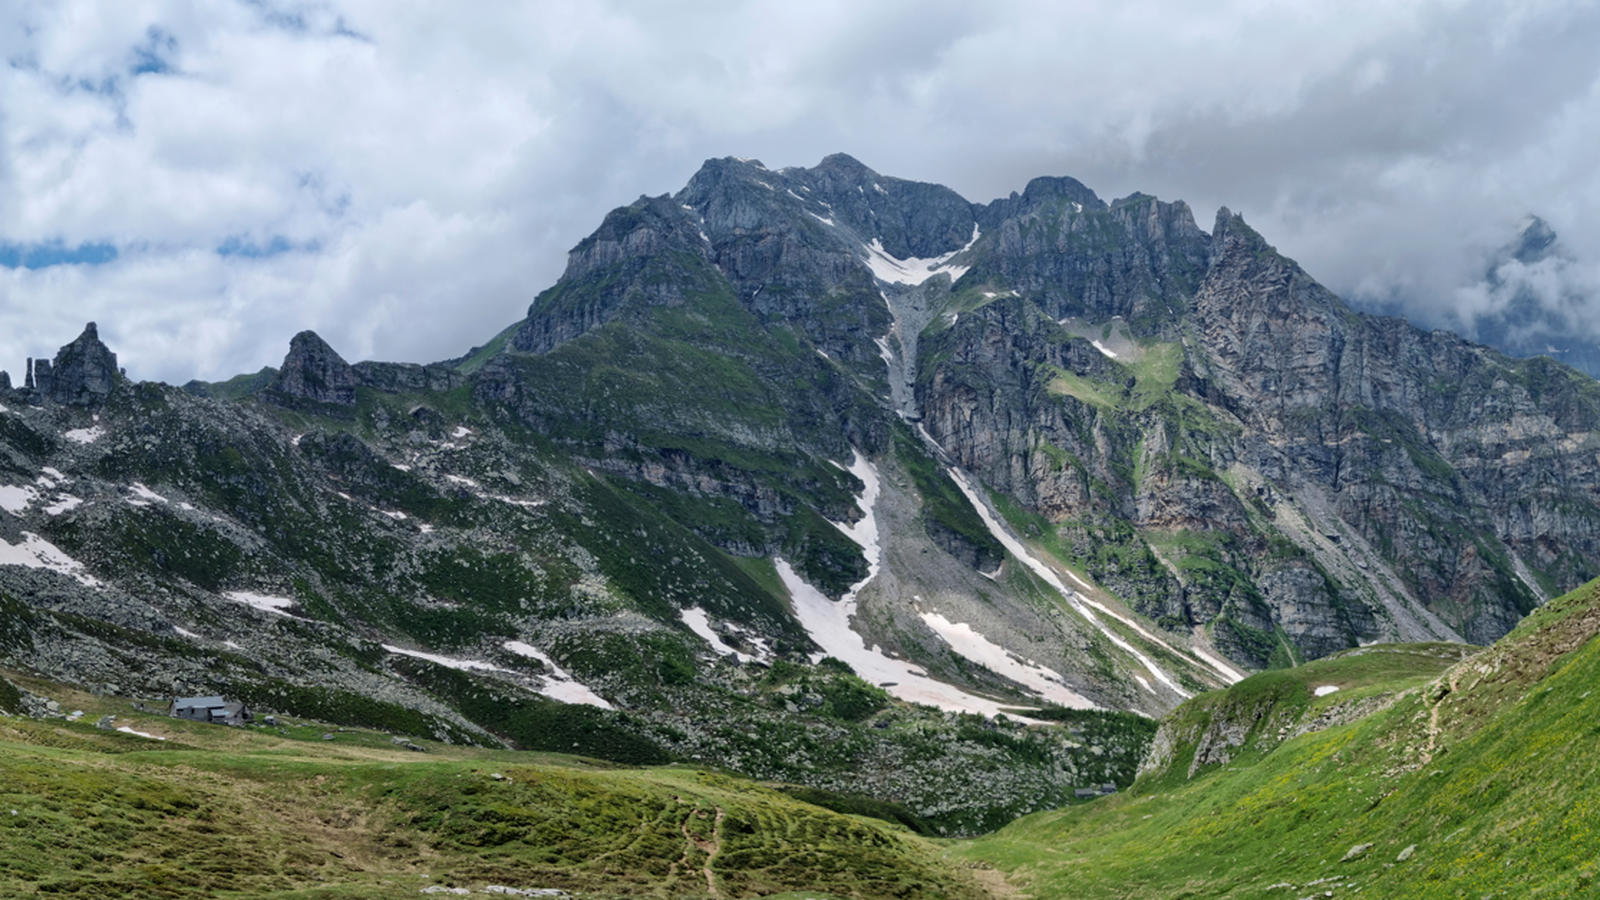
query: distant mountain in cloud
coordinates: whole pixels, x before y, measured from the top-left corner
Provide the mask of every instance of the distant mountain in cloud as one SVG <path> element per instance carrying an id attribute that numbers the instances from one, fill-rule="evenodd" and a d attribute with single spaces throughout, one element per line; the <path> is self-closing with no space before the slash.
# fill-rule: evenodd
<path id="1" fill-rule="evenodd" d="M 1370 311 L 1404 316 L 1424 325 L 1448 329 L 1493 347 L 1513 357 L 1548 356 L 1600 379 L 1600 264 L 1577 257 L 1561 241 L 1554 229 L 1539 216 L 1528 214 L 1518 221 L 1514 232 L 1502 245 L 1484 254 L 1480 279 L 1456 289 L 1442 312 L 1429 314 L 1428 305 L 1403 296 L 1360 305 Z"/>

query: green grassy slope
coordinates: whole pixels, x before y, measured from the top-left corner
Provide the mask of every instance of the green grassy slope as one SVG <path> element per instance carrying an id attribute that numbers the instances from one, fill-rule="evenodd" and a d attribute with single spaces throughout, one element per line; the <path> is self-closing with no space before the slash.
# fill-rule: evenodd
<path id="1" fill-rule="evenodd" d="M 1600 727 L 1600 645 L 1590 639 L 1600 628 L 1600 581 L 1551 602 L 1495 646 L 1452 665 L 1443 646 L 1366 648 L 1289 671 L 1263 673 L 1227 691 L 1197 698 L 1168 717 L 1164 765 L 1146 771 L 1132 791 L 1076 808 L 1037 814 L 961 847 L 963 856 L 995 864 L 1036 897 L 1297 897 L 1327 891 L 1371 897 L 1568 897 L 1591 891 L 1600 865 L 1600 834 L 1595 829 L 1600 798 Z M 1390 705 L 1352 721 L 1294 737 L 1306 723 L 1335 723 L 1385 703 Z M 1338 693 L 1313 698 L 1311 687 L 1340 685 Z M 1220 762 L 1218 747 L 1232 751 Z"/>
<path id="2" fill-rule="evenodd" d="M 470 750 L 429 743 L 426 755 L 395 748 L 386 735 L 297 722 L 280 729 L 227 729 L 139 714 L 118 720 L 167 741 L 97 729 L 88 722 L 109 708 L 127 714 L 127 705 L 81 695 L 70 698 L 89 713 L 79 722 L 0 718 L 0 896 L 372 898 L 415 895 L 430 884 L 479 890 L 491 885 L 568 890 L 582 897 L 754 897 L 805 889 L 807 897 L 979 898 L 986 894 L 933 845 L 900 826 L 830 811 L 748 781 L 698 769 L 621 767 L 555 755 Z"/>

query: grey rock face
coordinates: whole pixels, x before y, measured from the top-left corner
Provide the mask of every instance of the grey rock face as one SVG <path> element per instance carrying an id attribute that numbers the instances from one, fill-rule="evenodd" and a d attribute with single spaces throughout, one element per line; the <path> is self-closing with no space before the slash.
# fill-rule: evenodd
<path id="1" fill-rule="evenodd" d="M 693 222 L 669 197 L 641 198 L 630 206 L 612 211 L 596 232 L 577 245 L 569 254 L 567 270 L 558 284 L 537 297 L 523 326 L 513 336 L 509 346 L 521 352 L 545 353 L 622 315 L 629 307 L 682 305 L 688 292 L 718 290 L 716 273 L 704 262 L 708 251 Z"/>
<path id="2" fill-rule="evenodd" d="M 89 322 L 78 339 L 60 349 L 52 367 L 39 360 L 35 362 L 35 379 L 40 395 L 54 402 L 66 405 L 97 407 L 103 403 L 121 377 L 116 356 L 99 339 L 95 323 Z"/>
<path id="3" fill-rule="evenodd" d="M 354 364 L 351 368 L 356 378 L 361 385 L 389 393 L 407 393 L 447 391 L 465 385 L 467 377 L 447 366 L 365 361 Z"/>
<path id="4" fill-rule="evenodd" d="M 1188 206 L 1138 194 L 1107 204 L 1073 179 L 1035 179 L 1021 196 L 996 201 L 982 212 L 983 227 L 992 240 L 965 278 L 974 283 L 990 282 L 1017 290 L 1054 318 L 1086 316 L 1102 321 L 1118 315 L 1128 320 L 1137 334 L 1172 333 L 1209 263 L 1210 237 L 1197 227 Z"/>
<path id="5" fill-rule="evenodd" d="M 359 381 L 352 367 L 329 345 L 309 329 L 294 336 L 287 356 L 268 389 L 269 395 L 276 394 L 280 398 L 290 398 L 344 406 L 354 406 L 356 399 L 356 388 Z"/>
<path id="6" fill-rule="evenodd" d="M 30 388 L 36 392 L 40 398 L 50 398 L 53 394 L 54 380 L 50 362 L 42 359 L 32 360 L 29 384 Z"/>

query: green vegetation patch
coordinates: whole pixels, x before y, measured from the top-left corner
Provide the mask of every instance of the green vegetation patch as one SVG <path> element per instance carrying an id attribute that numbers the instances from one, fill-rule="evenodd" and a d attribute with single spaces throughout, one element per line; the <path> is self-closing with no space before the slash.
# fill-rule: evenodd
<path id="1" fill-rule="evenodd" d="M 936 836 L 936 832 L 928 822 L 901 804 L 876 799 L 858 794 L 843 794 L 816 788 L 797 786 L 781 786 L 777 789 L 801 801 L 840 813 L 877 819 L 904 827 L 923 836 Z"/>
<path id="2" fill-rule="evenodd" d="M 1470 896 L 1568 897 L 1592 891 L 1600 858 L 1600 840 L 1593 828 L 1600 789 L 1600 744 L 1578 737 L 1593 732 L 1600 701 L 1600 585 L 1593 583 L 1551 604 L 1494 647 L 1476 654 L 1458 645 L 1407 645 L 1360 648 L 1287 671 L 1267 672 L 1180 707 L 1163 726 L 1173 738 L 1171 753 L 1130 792 L 1078 808 L 1031 816 L 960 848 L 960 855 L 1016 872 L 1037 898 L 1220 896 L 1265 897 L 1322 893 L 1409 898 Z"/>

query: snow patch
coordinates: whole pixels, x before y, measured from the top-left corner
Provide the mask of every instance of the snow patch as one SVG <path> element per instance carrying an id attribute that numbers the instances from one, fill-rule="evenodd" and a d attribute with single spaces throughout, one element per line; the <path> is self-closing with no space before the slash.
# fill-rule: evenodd
<path id="1" fill-rule="evenodd" d="M 866 515 L 854 525 L 833 524 L 862 548 L 868 562 L 868 577 L 852 586 L 837 604 L 801 578 L 785 559 L 774 559 L 778 574 L 790 593 L 796 617 L 822 651 L 812 656 L 815 662 L 828 655 L 849 664 L 857 675 L 903 700 L 934 706 L 944 710 L 993 716 L 1001 713 L 1006 704 L 969 693 L 929 677 L 927 673 L 907 662 L 888 657 L 877 646 L 869 647 L 849 623 L 857 607 L 857 595 L 878 573 L 881 557 L 875 507 L 880 485 L 875 467 L 858 450 L 849 470 L 864 482 L 865 488 L 857 503 Z"/>
<path id="2" fill-rule="evenodd" d="M 419 524 L 419 530 L 421 534 L 430 534 L 435 530 L 433 525 L 429 524 Z"/>
<path id="3" fill-rule="evenodd" d="M 550 673 L 545 679 L 546 687 L 539 691 L 543 695 L 565 703 L 589 705 L 605 709 L 613 709 L 612 704 L 576 680 L 552 659 L 536 647 L 521 641 L 507 641 L 503 646 L 512 653 L 541 661 Z"/>
<path id="4" fill-rule="evenodd" d="M 856 605 L 853 599 L 834 602 L 800 578 L 787 561 L 775 558 L 778 575 L 790 593 L 796 617 L 811 638 L 823 651 L 816 657 L 830 656 L 847 663 L 861 678 L 884 689 L 901 700 L 933 706 L 943 710 L 993 716 L 1001 713 L 1006 704 L 970 694 L 951 685 L 931 679 L 923 671 L 907 662 L 890 658 L 875 646 L 868 649 L 862 637 L 850 628 L 850 621 Z"/>
<path id="5" fill-rule="evenodd" d="M 41 472 L 57 482 L 67 483 L 73 480 L 56 469 L 51 467 L 42 467 Z"/>
<path id="6" fill-rule="evenodd" d="M 412 468 L 410 465 L 398 464 L 392 464 L 392 467 L 400 471 L 405 472 L 410 472 Z"/>
<path id="7" fill-rule="evenodd" d="M 806 213 L 822 223 L 829 226 L 834 226 L 835 222 L 831 218 L 825 217 L 809 211 Z"/>
<path id="8" fill-rule="evenodd" d="M 202 639 L 201 636 L 196 633 L 187 630 L 180 627 L 174 626 L 174 631 L 181 636 L 188 638 L 197 640 Z"/>
<path id="9" fill-rule="evenodd" d="M 720 636 L 711 628 L 707 611 L 698 607 L 690 607 L 680 611 L 681 618 L 690 630 L 707 642 L 717 654 L 724 656 L 733 655 L 742 663 L 748 663 L 753 661 L 764 662 L 771 656 L 769 652 L 756 655 L 747 654 L 725 643 Z M 764 643 L 756 639 L 758 645 Z"/>
<path id="10" fill-rule="evenodd" d="M 60 494 L 52 504 L 43 507 L 44 512 L 52 516 L 58 516 L 83 504 L 83 499 L 70 495 Z"/>
<path id="11" fill-rule="evenodd" d="M 166 498 L 152 491 L 140 482 L 135 482 L 127 489 L 141 500 L 149 502 L 151 501 L 163 503 L 169 502 Z"/>
<path id="12" fill-rule="evenodd" d="M 508 504 L 525 508 L 536 508 L 545 505 L 546 500 L 533 500 L 523 499 L 502 495 L 485 494 L 479 496 L 487 499 L 491 499 Z"/>
<path id="13" fill-rule="evenodd" d="M 1333 685 L 1321 685 L 1314 688 L 1313 692 L 1315 696 L 1320 697 L 1329 695 L 1340 690 L 1339 686 Z"/>
<path id="14" fill-rule="evenodd" d="M 841 602 L 853 603 L 856 596 L 876 575 L 880 567 L 881 552 L 875 513 L 875 504 L 880 491 L 880 481 L 876 470 L 869 460 L 857 450 L 853 450 L 853 461 L 848 471 L 864 483 L 863 493 L 856 500 L 865 515 L 855 524 L 832 523 L 851 540 L 861 546 L 868 563 L 868 572 L 865 578 L 851 587 Z"/>
<path id="15" fill-rule="evenodd" d="M 27 510 L 31 503 L 38 498 L 38 494 L 33 488 L 24 486 L 0 486 L 0 508 L 15 515 L 20 515 Z"/>
<path id="16" fill-rule="evenodd" d="M 166 738 L 135 730 L 128 726 L 118 726 L 115 731 L 164 742 Z"/>
<path id="17" fill-rule="evenodd" d="M 0 565 L 14 565 L 29 568 L 42 568 L 72 577 L 84 586 L 93 587 L 100 585 L 99 581 L 86 573 L 84 566 L 38 535 L 30 532 L 21 532 L 22 542 L 14 546 L 0 537 Z"/>
<path id="18" fill-rule="evenodd" d="M 82 445 L 92 444 L 104 434 L 104 430 L 98 426 L 89 428 L 69 430 L 62 435 L 67 439 Z"/>
<path id="19" fill-rule="evenodd" d="M 297 602 L 291 599 L 258 594 L 244 591 L 225 592 L 223 596 L 230 600 L 247 605 L 262 611 L 293 618 L 286 610 Z"/>
<path id="20" fill-rule="evenodd" d="M 1230 665 L 1198 648 L 1191 649 L 1193 655 L 1210 666 L 1220 674 L 1228 684 L 1233 684 L 1244 679 L 1247 675 Z"/>
<path id="21" fill-rule="evenodd" d="M 1118 354 L 1102 345 L 1099 340 L 1092 340 L 1091 342 L 1094 347 L 1104 355 L 1109 358 L 1114 359 L 1118 358 Z"/>
<path id="22" fill-rule="evenodd" d="M 450 474 L 444 476 L 448 481 L 474 488 L 480 487 L 478 482 L 466 477 Z"/>
<path id="23" fill-rule="evenodd" d="M 383 515 L 402 522 L 408 518 L 407 514 L 397 511 L 378 510 Z"/>
<path id="24" fill-rule="evenodd" d="M 948 272 L 953 282 L 958 280 L 969 270 L 970 266 L 950 265 L 948 260 L 970 249 L 980 236 L 979 227 L 975 224 L 971 240 L 963 247 L 939 257 L 926 259 L 918 258 L 899 259 L 887 254 L 879 239 L 875 238 L 863 248 L 867 251 L 866 263 L 878 279 L 887 282 L 918 286 L 939 272 Z"/>
<path id="25" fill-rule="evenodd" d="M 994 643 L 966 623 L 954 623 L 938 612 L 925 612 L 920 615 L 924 622 L 957 653 L 968 659 L 981 664 L 999 674 L 1023 685 L 1046 700 L 1076 709 L 1093 709 L 1094 703 L 1067 687 L 1063 678 L 1058 672 L 1030 661 L 1020 660 L 1003 646 Z"/>
<path id="26" fill-rule="evenodd" d="M 452 433 L 452 438 L 461 438 L 472 435 L 472 431 L 464 426 L 457 426 Z"/>
<path id="27" fill-rule="evenodd" d="M 510 672 L 504 668 L 482 661 L 457 659 L 419 651 L 410 650 L 387 644 L 382 644 L 383 649 L 394 654 L 407 656 L 426 660 L 445 667 L 463 671 L 487 671 Z"/>

